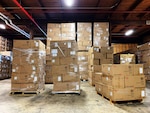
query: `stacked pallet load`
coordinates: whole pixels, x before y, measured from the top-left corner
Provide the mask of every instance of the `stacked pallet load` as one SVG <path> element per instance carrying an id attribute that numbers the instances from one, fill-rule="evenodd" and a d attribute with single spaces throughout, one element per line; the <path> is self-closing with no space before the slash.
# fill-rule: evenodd
<path id="1" fill-rule="evenodd" d="M 88 68 L 88 52 L 86 52 L 78 51 L 78 59 L 79 71 L 80 79 L 83 81 L 87 81 L 88 79 L 88 70 L 87 72 Z"/>
<path id="2" fill-rule="evenodd" d="M 107 22 L 95 22 L 94 25 L 94 35 L 93 40 L 94 38 L 93 42 L 93 46 L 100 47 L 108 47 L 109 45 L 109 23 Z"/>
<path id="3" fill-rule="evenodd" d="M 50 48 L 51 50 L 50 45 L 51 41 L 69 40 L 75 40 L 75 23 L 48 23 L 47 26 L 47 37 L 48 35 L 47 39 L 46 54 L 46 72 L 45 83 L 53 83 L 53 76 L 51 72 L 51 61 Z"/>
<path id="4" fill-rule="evenodd" d="M 50 45 L 51 51 L 51 72 L 53 76 L 53 82 L 54 84 L 52 92 L 53 94 L 58 93 L 80 93 L 80 81 L 78 65 L 77 60 L 77 46 L 76 41 L 72 40 L 68 40 L 64 41 L 51 41 Z"/>
<path id="5" fill-rule="evenodd" d="M 114 63 L 117 64 L 136 64 L 136 59 L 135 54 L 114 54 Z"/>
<path id="6" fill-rule="evenodd" d="M 15 94 L 19 92 L 22 94 L 29 93 L 31 92 L 36 94 L 43 90 L 45 86 L 45 53 L 45 44 L 38 40 L 14 40 L 13 45 L 14 43 L 13 50 L 13 55 L 12 70 L 11 87 L 11 94 Z"/>
<path id="7" fill-rule="evenodd" d="M 11 76 L 11 66 L 12 68 L 11 64 L 12 60 L 11 62 L 11 55 L 6 54 L 8 55 L 4 54 L 4 52 L 1 52 L 0 55 L 0 80 L 10 78 Z M 6 53 L 6 52 L 5 51 L 5 53 Z"/>
<path id="8" fill-rule="evenodd" d="M 144 75 L 146 76 L 147 80 L 150 80 L 150 42 L 149 42 L 147 43 L 146 43 L 142 45 L 138 46 L 138 52 L 136 52 L 138 57 L 138 63 L 142 63 L 144 66 Z"/>
<path id="9" fill-rule="evenodd" d="M 118 101 L 126 101 L 137 100 L 142 101 L 145 96 L 146 92 L 145 94 L 145 77 L 143 71 L 143 65 L 141 64 L 103 64 L 102 67 L 102 72 L 101 74 L 97 74 L 95 75 L 96 79 L 96 83 L 95 87 L 97 92 L 98 93 L 107 98 L 111 101 L 115 102 Z"/>
<path id="10" fill-rule="evenodd" d="M 88 80 L 88 71 L 87 73 L 88 67 L 88 52 L 92 45 L 92 24 L 90 23 L 84 23 L 78 22 L 77 25 L 77 36 L 78 52 L 78 59 L 79 69 L 80 79 L 83 80 Z"/>
<path id="11" fill-rule="evenodd" d="M 89 83 L 93 86 L 95 85 L 95 73 L 100 73 L 101 71 L 101 65 L 104 64 L 113 64 L 113 48 L 111 47 L 100 47 L 102 48 L 98 47 L 92 47 L 89 51 L 89 62 L 88 60 L 89 64 L 89 75 L 88 79 Z"/>
<path id="12" fill-rule="evenodd" d="M 1 36 L 0 37 L 0 51 L 10 51 L 12 48 L 12 40 L 10 40 Z"/>

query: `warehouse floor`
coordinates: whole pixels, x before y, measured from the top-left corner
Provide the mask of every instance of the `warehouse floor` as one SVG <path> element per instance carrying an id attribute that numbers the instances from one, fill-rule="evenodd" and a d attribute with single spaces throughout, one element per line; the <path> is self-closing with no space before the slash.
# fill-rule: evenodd
<path id="1" fill-rule="evenodd" d="M 50 93 L 50 89 L 51 91 L 53 85 L 51 84 L 46 85 L 46 90 L 41 93 L 41 94 L 29 97 L 25 97 L 11 96 L 9 94 L 11 85 L 10 84 L 10 79 L 6 79 L 8 80 L 4 80 L 0 81 L 0 113 L 150 113 L 150 82 L 147 83 L 147 87 L 146 92 L 147 90 L 147 96 L 143 101 L 142 103 L 135 102 L 121 103 L 117 103 L 113 104 L 108 101 L 107 99 L 103 98 L 99 95 L 96 93 L 95 88 L 89 85 L 88 82 L 81 82 L 81 86 L 82 92 L 81 90 L 81 95 L 73 94 L 57 94 L 53 95 Z"/>

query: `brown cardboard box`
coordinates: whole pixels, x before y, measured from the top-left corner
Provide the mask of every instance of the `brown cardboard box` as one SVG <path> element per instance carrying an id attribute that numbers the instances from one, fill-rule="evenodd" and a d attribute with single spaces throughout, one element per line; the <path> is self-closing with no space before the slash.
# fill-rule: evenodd
<path id="1" fill-rule="evenodd" d="M 91 59 L 90 60 L 90 65 L 100 65 L 100 60 L 98 59 L 93 59 L 95 60 Z"/>
<path id="2" fill-rule="evenodd" d="M 103 85 L 101 83 L 97 83 L 96 81 L 95 86 L 95 88 L 97 92 L 97 93 L 102 94 L 103 92 Z"/>
<path id="3" fill-rule="evenodd" d="M 21 87 L 21 84 L 17 84 L 13 83 L 11 85 L 11 91 L 20 91 Z"/>
<path id="4" fill-rule="evenodd" d="M 14 40 L 13 45 L 14 48 L 25 49 L 38 50 L 45 50 L 45 45 L 39 40 Z M 22 51 L 23 51 L 23 50 L 22 49 Z"/>
<path id="5" fill-rule="evenodd" d="M 113 59 L 113 54 L 111 53 L 107 53 L 106 55 L 106 59 Z"/>
<path id="6" fill-rule="evenodd" d="M 60 83 L 54 83 L 53 91 L 79 91 L 80 89 L 80 82 L 64 82 Z"/>
<path id="7" fill-rule="evenodd" d="M 53 74 L 53 80 L 54 84 L 56 82 L 63 82 L 63 74 Z"/>
<path id="8" fill-rule="evenodd" d="M 125 86 L 124 80 L 124 76 L 102 76 L 102 83 L 105 85 L 112 86 L 114 88 L 124 88 Z"/>
<path id="9" fill-rule="evenodd" d="M 92 59 L 102 59 L 106 58 L 106 54 L 98 53 L 99 52 L 94 52 L 92 55 Z"/>
<path id="10" fill-rule="evenodd" d="M 77 64 L 77 58 L 75 57 L 65 57 L 63 58 L 64 57 L 60 58 L 60 65 L 75 64 Z"/>
<path id="11" fill-rule="evenodd" d="M 130 76 L 134 75 L 134 65 L 130 64 L 126 65 L 128 64 L 102 64 L 102 73 L 105 75 L 109 75 L 114 76 L 118 75 L 123 76 L 129 76 L 130 74 Z"/>
<path id="12" fill-rule="evenodd" d="M 113 64 L 113 59 L 100 59 L 100 64 Z"/>
<path id="13" fill-rule="evenodd" d="M 95 79 L 94 72 L 90 71 L 89 70 L 89 75 L 88 80 L 90 84 L 90 85 L 94 86 L 95 84 Z"/>
<path id="14" fill-rule="evenodd" d="M 91 67 L 93 72 L 101 72 L 101 65 L 94 65 Z"/>
<path id="15" fill-rule="evenodd" d="M 108 53 L 113 54 L 113 47 L 101 47 L 101 53 Z"/>
<path id="16" fill-rule="evenodd" d="M 94 74 L 95 80 L 95 84 L 98 83 L 102 83 L 102 73 L 95 72 Z"/>
<path id="17" fill-rule="evenodd" d="M 56 57 L 52 57 L 51 59 L 47 60 L 46 59 L 46 64 L 49 65 L 60 65 L 60 59 Z"/>
<path id="18" fill-rule="evenodd" d="M 41 88 L 40 84 L 29 83 L 31 84 L 27 83 L 29 84 L 20 84 L 21 89 L 19 90 L 24 91 L 36 91 L 41 89 L 40 86 Z"/>
<path id="19" fill-rule="evenodd" d="M 144 74 L 143 69 L 143 64 L 134 64 L 134 75 L 143 75 Z"/>
<path id="20" fill-rule="evenodd" d="M 63 82 L 76 82 L 80 81 L 79 75 L 75 73 L 66 73 L 68 74 L 64 74 L 63 77 Z"/>
<path id="21" fill-rule="evenodd" d="M 69 67 L 66 65 L 62 65 L 58 66 L 54 66 L 50 67 L 52 68 L 52 74 L 57 73 L 57 74 L 61 74 L 65 73 L 69 71 Z"/>
<path id="22" fill-rule="evenodd" d="M 145 76 L 143 75 L 139 76 L 125 76 L 125 87 L 133 87 L 138 88 L 142 87 L 142 88 L 146 87 L 146 85 Z"/>

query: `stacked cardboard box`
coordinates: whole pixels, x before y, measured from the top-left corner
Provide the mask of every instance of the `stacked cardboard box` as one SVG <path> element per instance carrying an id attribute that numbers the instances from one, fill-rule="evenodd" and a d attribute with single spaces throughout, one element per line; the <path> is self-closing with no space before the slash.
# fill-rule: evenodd
<path id="1" fill-rule="evenodd" d="M 89 49 L 92 45 L 92 24 L 90 23 L 77 23 L 77 38 L 78 50 L 89 50 Z"/>
<path id="2" fill-rule="evenodd" d="M 11 56 L 7 55 L 0 55 L 0 79 L 4 79 L 12 77 L 11 76 Z"/>
<path id="3" fill-rule="evenodd" d="M 45 79 L 45 45 L 40 41 L 36 40 L 14 40 L 13 55 L 12 70 L 11 87 L 11 91 L 13 92 L 17 91 L 24 92 L 32 91 L 34 92 L 39 91 L 42 89 L 44 89 Z"/>
<path id="4" fill-rule="evenodd" d="M 138 63 L 142 63 L 144 66 L 144 73 L 148 81 L 149 79 L 150 81 L 150 42 L 149 42 L 147 43 L 146 43 L 142 45 L 138 46 L 138 50 L 137 54 L 138 58 Z"/>
<path id="5" fill-rule="evenodd" d="M 96 91 L 104 96 L 108 98 L 112 101 L 121 101 L 138 100 L 142 100 L 145 96 L 145 77 L 143 71 L 143 65 L 141 64 L 103 64 L 102 67 L 102 74 L 97 74 L 95 75 L 96 79 L 96 85 L 95 83 L 96 89 Z"/>
<path id="6" fill-rule="evenodd" d="M 46 73 L 45 82 L 48 83 L 53 83 L 53 77 L 51 71 L 51 62 L 52 58 L 51 60 L 50 49 L 50 45 L 51 41 L 67 40 L 75 40 L 75 35 L 76 37 L 75 30 L 75 23 L 58 23 L 54 24 L 52 23 L 48 23 L 47 26 L 47 37 L 48 35 L 47 40 L 46 55 Z"/>
<path id="7" fill-rule="evenodd" d="M 0 51 L 8 51 L 12 49 L 12 40 L 10 40 L 1 36 L 0 37 Z"/>
<path id="8" fill-rule="evenodd" d="M 94 40 L 93 46 L 102 47 L 108 47 L 109 45 L 109 23 L 107 22 L 95 22 L 94 25 L 94 38 L 93 42 Z"/>
<path id="9" fill-rule="evenodd" d="M 50 45 L 51 51 L 51 59 L 49 63 L 51 64 L 51 72 L 53 76 L 53 84 L 54 82 L 53 92 L 61 92 L 76 91 L 80 91 L 80 83 L 79 70 L 77 60 L 78 62 L 77 55 L 77 46 L 76 41 L 72 40 L 66 40 L 64 41 L 51 41 Z"/>
<path id="10" fill-rule="evenodd" d="M 89 64 L 89 75 L 88 80 L 91 85 L 95 85 L 94 78 L 95 80 L 95 73 L 100 72 L 101 72 L 101 65 L 104 64 L 112 64 L 113 62 L 113 48 L 111 47 L 100 47 L 102 48 L 98 47 L 92 47 L 89 51 L 89 62 L 88 60 Z"/>
<path id="11" fill-rule="evenodd" d="M 88 70 L 87 72 L 88 68 L 88 52 L 84 52 L 80 51 L 78 53 L 78 59 L 79 71 L 80 79 L 83 80 L 88 80 Z"/>
<path id="12" fill-rule="evenodd" d="M 135 64 L 136 62 L 135 54 L 115 54 L 114 57 L 114 63 L 117 64 Z"/>

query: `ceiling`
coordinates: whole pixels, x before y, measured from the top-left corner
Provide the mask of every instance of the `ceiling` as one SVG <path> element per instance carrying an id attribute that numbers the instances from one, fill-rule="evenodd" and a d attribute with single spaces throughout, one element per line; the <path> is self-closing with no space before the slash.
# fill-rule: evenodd
<path id="1" fill-rule="evenodd" d="M 150 29 L 150 25 L 147 25 L 145 21 L 150 20 L 150 0 L 74 0 L 74 4 L 73 7 L 69 7 L 65 6 L 64 1 L 65 0 L 1 0 L 0 3 L 0 12 L 7 16 L 8 18 L 12 20 L 12 22 L 20 28 L 28 33 L 29 33 L 34 37 L 46 37 L 47 27 L 47 23 L 54 22 L 97 22 L 106 21 L 110 22 L 110 30 L 112 42 L 136 42 L 146 35 L 149 35 Z M 26 38 L 26 37 L 22 35 L 8 26 L 6 30 L 0 30 L 0 35 L 10 38 L 21 38 L 19 39 Z M 135 31 L 133 35 L 129 36 L 124 36 L 124 33 L 129 29 L 134 29 Z M 0 20 L 0 23 L 4 23 L 4 21 Z M 17 5 L 16 1 L 17 3 L 18 1 L 19 5 Z M 27 13 L 29 14 L 27 17 Z M 21 5 L 20 7 L 17 6 Z"/>

